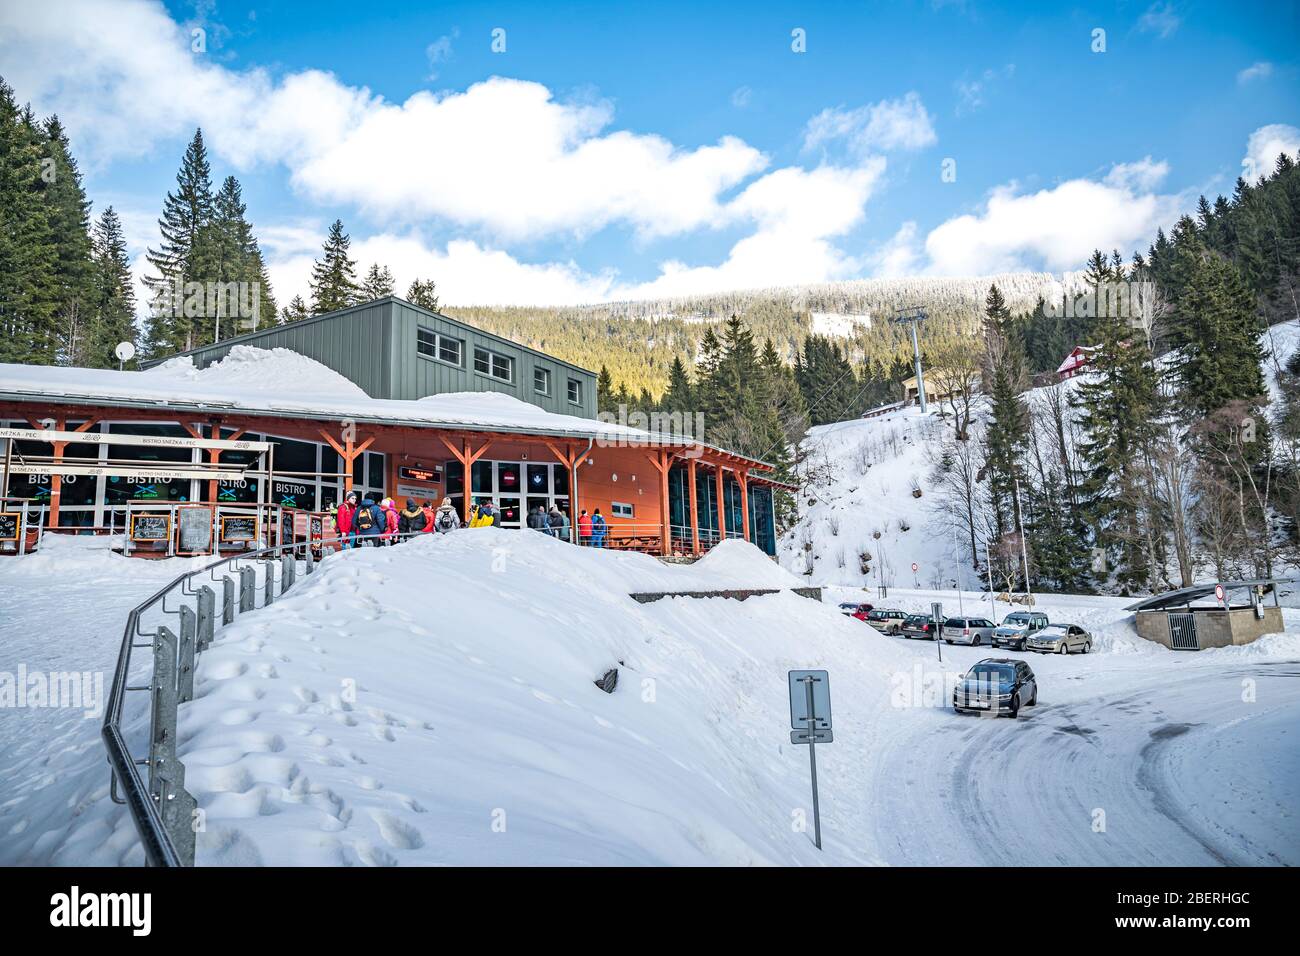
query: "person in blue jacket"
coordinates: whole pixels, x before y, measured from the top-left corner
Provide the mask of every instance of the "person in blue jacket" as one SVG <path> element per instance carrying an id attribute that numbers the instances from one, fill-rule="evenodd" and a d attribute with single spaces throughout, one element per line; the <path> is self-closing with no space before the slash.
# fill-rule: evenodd
<path id="1" fill-rule="evenodd" d="M 601 548 L 605 547 L 605 541 L 608 534 L 608 526 L 599 508 L 594 510 L 592 517 L 592 547 Z"/>
<path id="2" fill-rule="evenodd" d="M 382 508 L 368 495 L 355 512 L 352 525 L 358 545 L 372 547 L 377 546 L 381 540 L 380 536 L 386 529 L 386 516 Z"/>

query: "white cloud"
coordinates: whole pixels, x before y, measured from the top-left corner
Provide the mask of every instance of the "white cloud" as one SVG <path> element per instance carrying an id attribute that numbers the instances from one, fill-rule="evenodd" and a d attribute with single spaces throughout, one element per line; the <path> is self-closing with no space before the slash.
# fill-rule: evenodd
<path id="1" fill-rule="evenodd" d="M 1244 69 L 1238 72 L 1236 81 L 1240 84 L 1245 84 L 1257 79 L 1265 79 L 1272 75 L 1274 67 L 1272 63 L 1267 61 L 1259 61 Z"/>
<path id="2" fill-rule="evenodd" d="M 876 278 L 892 278 L 914 275 L 922 271 L 921 255 L 916 242 L 918 229 L 916 221 L 908 221 L 880 248 L 868 257 L 871 275 Z"/>
<path id="3" fill-rule="evenodd" d="M 1142 15 L 1137 22 L 1137 26 L 1140 31 L 1153 33 L 1163 40 L 1174 33 L 1181 24 L 1181 20 L 1171 2 L 1159 2 L 1151 5 Z"/>
<path id="4" fill-rule="evenodd" d="M 1246 154 L 1241 163 L 1243 178 L 1252 183 L 1273 172 L 1278 156 L 1284 152 L 1293 157 L 1300 157 L 1300 129 L 1286 124 L 1270 124 L 1255 130 L 1249 137 Z"/>
<path id="5" fill-rule="evenodd" d="M 984 106 L 989 89 L 1000 79 L 1009 79 L 1015 72 L 1015 64 L 1007 64 L 999 70 L 985 69 L 975 80 L 965 77 L 955 82 L 954 87 L 958 97 L 955 113 L 959 116 L 974 112 Z"/>
<path id="6" fill-rule="evenodd" d="M 107 6 L 81 1 L 62 6 L 0 7 L 0 60 L 20 96 L 64 117 L 89 165 L 148 154 L 158 142 L 185 137 L 201 124 L 212 152 L 242 170 L 260 163 L 284 163 L 295 187 L 319 203 L 351 203 L 377 217 L 409 226 L 434 215 L 508 239 L 534 238 L 562 232 L 585 236 L 613 223 L 629 225 L 643 236 L 669 235 L 712 225 L 720 212 L 719 195 L 766 167 L 764 155 L 733 136 L 695 149 L 678 147 L 660 136 L 608 130 L 613 111 L 607 103 L 561 103 L 541 84 L 494 77 L 460 92 L 437 95 L 422 90 L 398 105 L 316 69 L 294 72 L 277 79 L 261 69 L 235 71 L 189 51 L 188 37 L 160 6 L 139 0 Z"/>
<path id="7" fill-rule="evenodd" d="M 1167 165 L 1146 158 L 1136 163 L 1115 165 L 1103 180 L 1075 179 L 1033 193 L 1021 194 L 1014 183 L 994 188 L 982 212 L 954 217 L 931 231 L 924 244 L 930 263 L 928 272 L 945 275 L 973 275 L 1040 267 L 1052 270 L 1076 269 L 1094 249 L 1128 251 L 1146 244 L 1157 228 L 1174 220 L 1184 202 L 1184 197 L 1151 193 L 1167 172 Z"/>
<path id="8" fill-rule="evenodd" d="M 739 109 L 745 109 L 750 105 L 753 95 L 753 90 L 748 86 L 742 86 L 733 91 L 730 98 L 732 105 Z"/>
<path id="9" fill-rule="evenodd" d="M 852 155 L 863 157 L 882 151 L 901 149 L 920 149 L 938 141 L 930 116 L 917 92 L 910 92 L 898 99 L 887 100 L 854 109 L 827 108 L 810 120 L 805 128 L 803 149 L 808 150 L 838 144 L 844 145 Z"/>

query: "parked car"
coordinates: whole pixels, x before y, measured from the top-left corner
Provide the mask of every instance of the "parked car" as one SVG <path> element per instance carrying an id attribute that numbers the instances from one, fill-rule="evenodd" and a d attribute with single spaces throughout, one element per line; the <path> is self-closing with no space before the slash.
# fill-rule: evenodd
<path id="1" fill-rule="evenodd" d="M 901 635 L 910 639 L 916 638 L 930 640 L 934 639 L 937 628 L 931 616 L 927 614 L 911 614 L 906 617 L 901 626 Z"/>
<path id="2" fill-rule="evenodd" d="M 977 646 L 990 640 L 994 627 L 994 623 L 984 618 L 964 617 L 946 618 L 943 631 L 943 638 L 948 644 L 959 643 Z"/>
<path id="3" fill-rule="evenodd" d="M 1023 660 L 1005 659 L 985 659 L 973 666 L 954 689 L 953 706 L 956 713 L 975 712 L 980 713 L 1009 714 L 1014 719 L 1022 706 L 1035 706 L 1037 702 L 1037 687 L 1035 675 Z"/>
<path id="4" fill-rule="evenodd" d="M 1042 612 L 1028 611 L 1016 611 L 1007 615 L 1002 623 L 993 630 L 991 640 L 992 647 L 1009 647 L 1013 649 L 1023 651 L 1030 636 L 1048 625 L 1048 616 Z"/>
<path id="5" fill-rule="evenodd" d="M 842 614 L 849 616 L 861 621 L 866 621 L 868 613 L 872 610 L 873 605 L 869 603 L 845 602 L 839 604 L 839 609 Z"/>
<path id="6" fill-rule="evenodd" d="M 900 634 L 903 623 L 909 615 L 898 609 L 872 609 L 867 616 L 867 622 L 883 632 L 890 634 Z"/>
<path id="7" fill-rule="evenodd" d="M 1075 624 L 1049 624 L 1028 638 L 1026 646 L 1029 650 L 1044 653 L 1057 653 L 1066 654 L 1077 651 L 1084 654 L 1091 650 L 1092 638 L 1089 632 Z"/>

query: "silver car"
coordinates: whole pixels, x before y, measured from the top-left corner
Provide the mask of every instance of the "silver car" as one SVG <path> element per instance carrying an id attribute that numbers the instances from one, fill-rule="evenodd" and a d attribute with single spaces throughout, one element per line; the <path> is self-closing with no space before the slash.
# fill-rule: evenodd
<path id="1" fill-rule="evenodd" d="M 945 620 L 942 635 L 946 643 L 950 644 L 957 643 L 978 646 L 989 642 L 994 628 L 994 623 L 984 618 L 966 617 L 950 617 Z"/>
<path id="2" fill-rule="evenodd" d="M 1066 654 L 1075 652 L 1088 653 L 1092 646 L 1092 638 L 1089 632 L 1075 624 L 1049 624 L 1028 637 L 1025 645 L 1027 650 L 1043 653 L 1053 653 Z"/>
<path id="3" fill-rule="evenodd" d="M 992 631 L 991 644 L 994 648 L 1006 646 L 1022 652 L 1026 648 L 1028 639 L 1040 630 L 1048 626 L 1049 621 L 1045 613 L 1033 611 L 1014 611 L 1006 616 L 1003 622 Z"/>

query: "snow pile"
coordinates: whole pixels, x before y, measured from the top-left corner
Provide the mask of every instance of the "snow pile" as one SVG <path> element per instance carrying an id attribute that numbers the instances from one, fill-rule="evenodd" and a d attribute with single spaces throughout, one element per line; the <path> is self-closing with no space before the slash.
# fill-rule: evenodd
<path id="1" fill-rule="evenodd" d="M 292 393 L 340 399 L 367 399 L 367 393 L 349 379 L 316 361 L 288 348 L 265 349 L 247 345 L 235 345 L 223 359 L 203 369 L 197 368 L 190 357 L 173 358 L 140 373 L 152 384 L 168 383 L 191 384 L 213 392 L 259 392 Z"/>
<path id="2" fill-rule="evenodd" d="M 812 312 L 810 326 L 812 334 L 835 338 L 850 338 L 860 329 L 869 329 L 873 326 L 870 314 L 848 314 L 824 312 Z"/>

